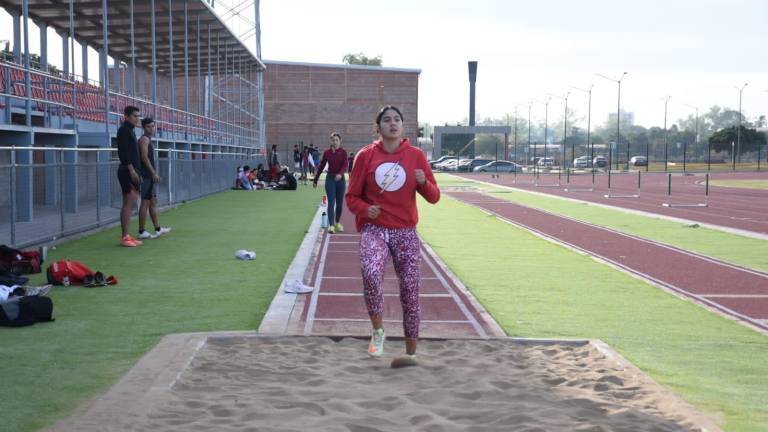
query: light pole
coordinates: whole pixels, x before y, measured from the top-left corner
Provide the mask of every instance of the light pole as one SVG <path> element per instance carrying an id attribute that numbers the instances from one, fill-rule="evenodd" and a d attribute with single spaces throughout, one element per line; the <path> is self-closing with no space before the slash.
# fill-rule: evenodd
<path id="1" fill-rule="evenodd" d="M 665 103 L 664 114 L 664 170 L 667 171 L 668 169 L 668 134 L 667 123 L 668 103 L 671 96 L 667 95 L 664 99 Z"/>
<path id="2" fill-rule="evenodd" d="M 546 101 L 542 101 L 535 99 L 532 100 L 545 104 L 545 118 L 544 139 L 544 158 L 546 159 L 548 155 L 547 149 L 548 133 L 548 106 L 552 98 L 550 97 L 545 100 Z M 538 168 L 536 171 L 538 172 Z"/>
<path id="3" fill-rule="evenodd" d="M 588 93 L 588 116 L 587 139 L 587 147 L 589 150 L 590 159 L 589 166 L 592 167 L 594 155 L 594 149 L 591 143 L 591 104 L 593 84 L 590 84 L 587 89 L 571 86 L 569 87 L 577 90 Z M 572 141 L 572 155 L 574 155 L 574 145 Z"/>
<path id="4" fill-rule="evenodd" d="M 565 144 L 566 146 L 567 134 L 567 121 L 568 103 L 568 99 L 570 92 L 568 91 L 563 97 L 555 95 L 551 95 L 549 96 L 564 100 L 564 131 L 562 148 L 561 159 L 562 162 L 560 170 L 561 172 L 563 168 L 566 168 L 567 162 Z"/>
<path id="5" fill-rule="evenodd" d="M 514 160 L 515 164 L 518 164 L 517 146 L 518 132 L 518 108 L 516 104 L 515 108 L 514 121 L 514 135 L 513 139 L 514 155 L 515 153 Z"/>
<path id="6" fill-rule="evenodd" d="M 743 91 L 748 84 L 749 83 L 744 83 L 742 87 L 733 86 L 739 91 L 739 123 L 737 131 L 737 143 L 736 152 L 738 155 L 739 163 L 740 161 L 740 134 L 742 126 L 742 97 Z M 734 170 L 735 168 L 735 161 L 734 163 Z M 736 159 L 734 156 L 734 162 Z"/>
<path id="7" fill-rule="evenodd" d="M 528 106 L 528 149 L 530 153 L 531 145 L 531 115 L 532 103 L 533 102 L 529 101 Z M 533 156 L 533 160 L 535 160 L 536 154 L 536 150 L 534 146 Z M 526 166 L 527 164 L 530 161 L 526 161 Z M 534 172 L 536 169 L 534 165 L 534 167 Z"/>
<path id="8" fill-rule="evenodd" d="M 685 104 L 685 106 L 695 109 L 695 145 L 698 150 L 699 144 L 699 110 L 697 106 L 693 106 L 691 105 Z M 688 141 L 684 142 L 683 159 L 683 170 L 686 171 L 686 146 L 687 142 Z"/>
<path id="9" fill-rule="evenodd" d="M 618 151 L 620 141 L 620 123 L 621 119 L 620 114 L 620 104 L 621 86 L 621 82 L 627 74 L 627 72 L 623 72 L 623 74 L 617 79 L 605 76 L 606 75 L 595 74 L 599 76 L 610 81 L 616 82 L 618 85 L 617 118 L 617 128 L 616 147 Z M 612 147 L 609 147 L 609 152 L 608 167 L 610 172 L 612 160 Z M 618 167 L 618 160 L 617 162 L 617 169 Z"/>

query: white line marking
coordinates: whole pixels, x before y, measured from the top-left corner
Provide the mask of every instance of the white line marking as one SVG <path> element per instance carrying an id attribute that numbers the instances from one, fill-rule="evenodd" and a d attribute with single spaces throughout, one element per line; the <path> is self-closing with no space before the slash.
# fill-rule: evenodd
<path id="1" fill-rule="evenodd" d="M 335 321 L 366 322 L 370 322 L 370 319 L 341 318 L 316 318 L 315 321 Z M 460 323 L 462 324 L 471 323 L 471 321 L 455 320 L 420 320 L 421 323 L 446 323 L 453 324 Z M 384 322 L 395 323 L 402 323 L 402 320 L 383 320 Z"/>
<path id="2" fill-rule="evenodd" d="M 357 293 L 341 292 L 325 292 L 318 295 L 325 296 L 345 296 L 356 297 L 363 296 L 362 292 Z M 420 292 L 419 297 L 440 298 L 444 297 L 449 298 L 452 296 L 449 294 L 421 294 Z M 385 293 L 384 296 L 387 297 L 398 297 L 401 295 L 398 293 Z"/>
<path id="3" fill-rule="evenodd" d="M 315 280 L 314 288 L 310 302 L 307 318 L 305 323 L 304 334 L 306 336 L 310 336 L 317 307 L 317 302 L 322 280 L 322 276 L 325 264 L 329 242 L 329 238 L 326 234 L 324 241 L 323 249 Z"/>
<path id="4" fill-rule="evenodd" d="M 701 295 L 701 297 L 710 298 L 728 298 L 741 299 L 739 298 L 748 299 L 768 299 L 768 295 L 763 295 L 735 294 L 708 294 L 704 295 Z"/>
<path id="5" fill-rule="evenodd" d="M 423 259 L 425 259 L 431 269 L 454 300 L 464 315 L 471 323 L 475 330 L 481 338 L 486 338 L 488 337 L 485 331 L 468 309 L 462 300 L 431 262 L 426 252 L 422 247 L 421 254 Z"/>
<path id="6" fill-rule="evenodd" d="M 327 279 L 337 279 L 350 280 L 348 279 L 357 280 L 362 280 L 361 276 L 350 277 L 344 276 L 325 276 L 322 278 Z M 422 280 L 439 280 L 439 278 L 435 277 L 423 277 L 419 279 Z M 398 278 L 396 277 L 385 277 L 382 279 L 387 280 L 398 280 Z"/>

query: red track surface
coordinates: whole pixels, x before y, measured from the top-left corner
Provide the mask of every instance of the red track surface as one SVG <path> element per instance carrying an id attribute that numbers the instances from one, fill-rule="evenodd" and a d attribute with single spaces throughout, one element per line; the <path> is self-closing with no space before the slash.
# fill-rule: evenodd
<path id="1" fill-rule="evenodd" d="M 745 189 L 718 187 L 710 185 L 708 207 L 665 207 L 661 204 L 667 202 L 668 177 L 663 173 L 649 173 L 641 172 L 640 198 L 607 198 L 603 196 L 608 193 L 607 175 L 602 174 L 595 176 L 594 191 L 572 191 L 592 187 L 592 176 L 587 174 L 571 176 L 569 185 L 564 174 L 560 179 L 560 187 L 538 187 L 533 184 L 533 176 L 529 174 L 503 174 L 500 179 L 492 178 L 490 174 L 463 174 L 464 177 L 529 190 L 581 200 L 692 220 L 697 222 L 750 231 L 768 235 L 768 190 Z M 689 204 L 703 203 L 705 199 L 704 174 L 686 176 L 673 173 L 671 202 Z M 638 173 L 612 174 L 611 179 L 611 193 L 624 195 L 637 193 Z M 752 172 L 748 173 L 712 173 L 709 179 L 759 179 L 768 180 L 768 172 Z M 558 174 L 541 174 L 538 180 L 539 185 L 554 185 L 558 183 Z M 564 191 L 567 187 L 571 192 Z"/>
<path id="2" fill-rule="evenodd" d="M 322 234 L 322 244 L 312 278 L 315 288 L 310 301 L 305 301 L 300 323 L 305 335 L 369 335 L 371 326 L 363 298 L 359 254 L 360 235 L 355 230 L 354 218 L 346 208 L 341 219 L 347 231 L 342 234 Z M 422 279 L 420 295 L 421 309 L 421 336 L 443 338 L 473 338 L 503 335 L 496 326 L 487 322 L 487 316 L 476 308 L 471 300 L 440 267 L 438 263 L 423 248 L 421 270 Z M 402 313 L 396 276 L 390 261 L 386 269 L 384 282 L 385 300 L 384 320 L 388 336 L 402 336 Z"/>
<path id="3" fill-rule="evenodd" d="M 507 220 L 601 258 L 667 288 L 694 299 L 722 312 L 747 322 L 764 330 L 768 330 L 768 274 L 738 267 L 678 249 L 526 207 L 476 192 L 450 192 L 450 196 L 493 213 Z"/>

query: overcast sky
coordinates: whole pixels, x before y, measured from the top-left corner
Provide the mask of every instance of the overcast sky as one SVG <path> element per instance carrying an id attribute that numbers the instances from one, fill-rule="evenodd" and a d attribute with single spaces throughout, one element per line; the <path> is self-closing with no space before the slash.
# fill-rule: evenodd
<path id="1" fill-rule="evenodd" d="M 739 95 L 734 86 L 749 83 L 743 94 L 743 112 L 749 119 L 768 112 L 768 1 L 764 0 L 508 0 L 380 0 L 261 0 L 262 51 L 264 59 L 305 62 L 338 63 L 347 52 L 362 52 L 370 56 L 382 55 L 385 66 L 421 69 L 419 100 L 419 120 L 436 124 L 459 121 L 469 116 L 467 60 L 478 60 L 477 112 L 480 117 L 500 117 L 517 109 L 525 115 L 530 98 L 543 99 L 550 93 L 562 95 L 571 90 L 569 105 L 586 117 L 587 95 L 569 88 L 593 85 L 593 120 L 603 123 L 609 110 L 616 111 L 617 84 L 596 76 L 595 72 L 614 77 L 629 72 L 622 84 L 622 108 L 635 113 L 637 123 L 647 126 L 664 124 L 664 95 L 671 95 L 669 110 L 670 121 L 694 111 L 686 104 L 703 108 L 716 104 L 738 109 Z M 554 98 L 550 106 L 550 116 L 562 116 L 563 101 Z M 533 108 L 534 117 L 544 118 L 544 106 L 536 103 Z"/>
<path id="2" fill-rule="evenodd" d="M 586 119 L 587 95 L 568 86 L 586 87 L 593 83 L 593 123 L 604 123 L 609 111 L 616 111 L 617 85 L 594 74 L 618 77 L 625 71 L 629 73 L 622 84 L 622 109 L 635 113 L 636 124 L 663 126 L 665 95 L 670 95 L 669 123 L 700 107 L 702 111 L 715 104 L 738 109 L 739 93 L 734 87 L 749 83 L 743 94 L 743 114 L 750 119 L 768 113 L 768 0 L 463 0 L 261 0 L 262 51 L 264 59 L 339 64 L 345 54 L 358 52 L 383 57 L 384 66 L 420 69 L 419 94 L 419 120 L 437 124 L 460 121 L 468 117 L 468 87 L 467 60 L 478 60 L 477 116 L 498 118 L 513 113 L 517 105 L 520 116 L 526 116 L 530 99 L 546 100 L 548 94 L 564 95 L 571 90 L 569 106 Z M 254 13 L 253 0 L 216 0 L 216 11 L 224 16 L 235 32 L 246 37 L 246 44 L 255 45 L 252 28 Z M 12 39 L 10 20 L 2 13 L 0 39 Z M 563 100 L 553 99 L 550 105 L 550 120 L 562 116 Z M 534 102 L 533 120 L 544 119 L 544 105 Z M 98 59 L 93 51 L 90 60 L 91 77 L 97 77 Z M 37 29 L 29 34 L 33 52 L 37 52 Z M 50 29 L 49 40 L 56 52 L 60 46 Z M 60 53 L 50 52 L 51 63 L 60 64 Z M 226 13 L 227 6 L 238 5 L 234 12 Z"/>

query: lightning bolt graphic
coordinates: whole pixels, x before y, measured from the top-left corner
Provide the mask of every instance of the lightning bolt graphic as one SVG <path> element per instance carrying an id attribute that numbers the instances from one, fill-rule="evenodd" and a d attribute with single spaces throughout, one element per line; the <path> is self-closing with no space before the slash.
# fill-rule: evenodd
<path id="1" fill-rule="evenodd" d="M 400 169 L 398 160 L 391 168 L 384 173 L 382 183 L 382 189 L 380 192 L 380 194 L 384 192 L 388 189 L 390 185 L 394 183 L 398 177 Z"/>

